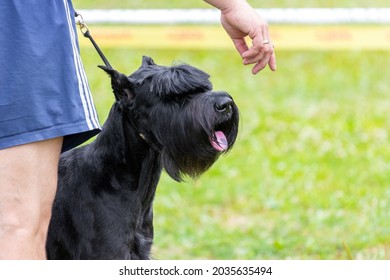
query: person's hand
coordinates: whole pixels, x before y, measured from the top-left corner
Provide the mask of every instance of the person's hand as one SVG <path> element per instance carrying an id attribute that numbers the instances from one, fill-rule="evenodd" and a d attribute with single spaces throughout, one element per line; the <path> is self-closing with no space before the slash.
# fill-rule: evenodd
<path id="1" fill-rule="evenodd" d="M 221 9 L 221 22 L 228 35 L 230 36 L 237 50 L 241 56 L 245 65 L 251 64 L 255 64 L 252 69 L 252 73 L 256 74 L 260 71 L 265 68 L 267 64 L 272 71 L 276 71 L 276 59 L 274 51 L 274 47 L 270 38 L 268 24 L 249 4 L 244 1 L 232 1 L 238 4 L 232 5 L 225 9 Z M 244 37 L 249 36 L 252 42 L 252 46 L 248 47 Z"/>

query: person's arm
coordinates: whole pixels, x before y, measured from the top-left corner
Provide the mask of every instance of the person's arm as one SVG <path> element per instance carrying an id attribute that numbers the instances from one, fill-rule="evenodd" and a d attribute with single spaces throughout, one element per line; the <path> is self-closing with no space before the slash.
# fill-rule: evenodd
<path id="1" fill-rule="evenodd" d="M 223 27 L 232 40 L 237 50 L 240 54 L 245 65 L 251 64 L 255 64 L 252 70 L 253 75 L 264 69 L 268 63 L 270 69 L 274 71 L 276 70 L 276 59 L 272 43 L 269 32 L 268 23 L 244 0 L 203 0 L 221 11 L 221 23 Z M 252 46 L 249 48 L 245 40 L 246 35 L 250 37 L 252 41 Z"/>

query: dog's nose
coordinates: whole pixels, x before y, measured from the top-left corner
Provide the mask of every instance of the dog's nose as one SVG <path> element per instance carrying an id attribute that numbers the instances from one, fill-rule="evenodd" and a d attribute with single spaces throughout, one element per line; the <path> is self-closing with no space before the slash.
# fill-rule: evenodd
<path id="1" fill-rule="evenodd" d="M 219 113 L 230 113 L 232 109 L 233 100 L 229 97 L 225 96 L 223 97 L 219 97 L 216 102 L 215 105 L 215 110 Z"/>

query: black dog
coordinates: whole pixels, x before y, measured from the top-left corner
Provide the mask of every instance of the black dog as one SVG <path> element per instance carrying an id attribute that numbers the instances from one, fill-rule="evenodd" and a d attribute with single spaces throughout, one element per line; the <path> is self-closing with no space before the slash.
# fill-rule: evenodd
<path id="1" fill-rule="evenodd" d="M 53 207 L 46 248 L 48 259 L 149 259 L 153 236 L 153 213 L 152 204 L 162 168 L 175 180 L 181 181 L 184 176 L 197 177 L 211 166 L 221 154 L 230 150 L 234 143 L 238 132 L 238 110 L 231 96 L 224 92 L 213 92 L 209 79 L 209 75 L 198 69 L 186 64 L 167 67 L 156 65 L 150 57 L 144 57 L 141 68 L 128 77 L 112 69 L 101 66 L 111 77 L 112 86 L 116 101 L 112 107 L 109 116 L 96 140 L 90 144 L 64 153 L 60 158 L 58 190 Z"/>

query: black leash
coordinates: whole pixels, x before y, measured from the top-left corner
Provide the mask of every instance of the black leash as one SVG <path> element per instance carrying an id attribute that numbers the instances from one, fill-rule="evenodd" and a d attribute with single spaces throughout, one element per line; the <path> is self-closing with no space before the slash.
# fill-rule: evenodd
<path id="1" fill-rule="evenodd" d="M 113 69 L 112 67 L 95 41 L 91 35 L 87 26 L 84 21 L 82 16 L 78 13 L 75 10 L 76 23 L 80 26 L 80 30 L 84 37 L 88 38 L 91 42 L 95 48 L 101 58 L 106 66 L 111 69 Z"/>
<path id="2" fill-rule="evenodd" d="M 80 28 L 80 30 L 84 37 L 88 38 L 91 42 L 106 66 L 111 69 L 113 69 L 112 67 L 103 53 L 91 35 L 87 26 L 84 21 L 82 16 L 78 13 L 75 11 L 76 24 L 78 24 Z M 139 134 L 140 138 L 142 139 L 150 145 L 151 145 L 144 135 L 145 134 L 140 133 L 138 129 L 135 125 L 131 119 L 130 120 L 130 121 L 136 130 Z"/>

